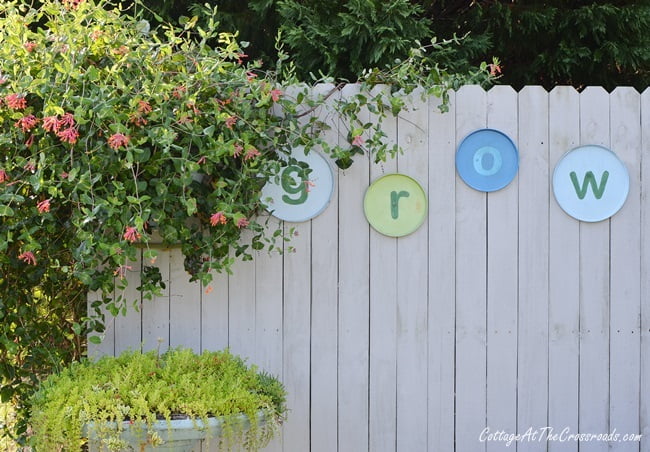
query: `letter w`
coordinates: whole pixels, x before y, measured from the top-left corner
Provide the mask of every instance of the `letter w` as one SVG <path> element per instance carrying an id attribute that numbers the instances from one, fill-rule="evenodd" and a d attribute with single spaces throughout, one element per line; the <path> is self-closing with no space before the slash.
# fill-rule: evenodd
<path id="1" fill-rule="evenodd" d="M 570 177 L 577 195 L 580 200 L 584 199 L 587 192 L 588 186 L 591 186 L 592 191 L 596 199 L 601 199 L 604 193 L 609 174 L 609 171 L 604 171 L 601 177 L 600 185 L 597 185 L 596 179 L 592 171 L 588 171 L 585 175 L 582 185 L 580 187 L 576 172 L 570 172 Z"/>

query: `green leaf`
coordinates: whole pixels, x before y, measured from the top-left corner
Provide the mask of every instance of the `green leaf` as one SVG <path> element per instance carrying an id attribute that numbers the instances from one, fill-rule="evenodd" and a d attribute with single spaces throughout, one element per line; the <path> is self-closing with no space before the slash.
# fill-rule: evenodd
<path id="1" fill-rule="evenodd" d="M 88 340 L 90 343 L 98 345 L 101 344 L 102 340 L 100 336 L 90 336 L 89 335 Z"/>
<path id="2" fill-rule="evenodd" d="M 10 207 L 6 205 L 0 205 L 0 216 L 14 216 L 14 210 Z"/>

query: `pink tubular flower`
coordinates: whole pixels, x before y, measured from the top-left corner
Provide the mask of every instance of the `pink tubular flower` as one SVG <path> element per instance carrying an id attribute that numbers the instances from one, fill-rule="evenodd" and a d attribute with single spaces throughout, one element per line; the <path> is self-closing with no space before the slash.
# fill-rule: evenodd
<path id="1" fill-rule="evenodd" d="M 119 265 L 114 272 L 114 276 L 118 276 L 121 280 L 122 279 L 126 276 L 126 271 L 131 271 L 133 267 L 126 265 Z"/>
<path id="2" fill-rule="evenodd" d="M 281 90 L 277 89 L 273 89 L 270 93 L 273 103 L 274 102 L 280 101 L 279 100 L 283 93 Z"/>
<path id="3" fill-rule="evenodd" d="M 5 170 L 4 169 L 0 169 L 0 183 L 3 183 L 9 180 L 9 178 Z"/>
<path id="4" fill-rule="evenodd" d="M 61 126 L 57 116 L 53 115 L 54 116 L 48 116 L 43 118 L 42 128 L 47 132 L 58 132 Z"/>
<path id="5" fill-rule="evenodd" d="M 234 146 L 233 156 L 236 158 L 238 158 L 241 154 L 243 150 L 243 146 L 239 143 L 235 143 Z"/>
<path id="6" fill-rule="evenodd" d="M 121 133 L 115 133 L 108 138 L 108 144 L 112 149 L 116 150 L 120 148 L 120 147 L 124 147 L 128 145 L 129 141 L 129 137 Z"/>
<path id="7" fill-rule="evenodd" d="M 35 137 L 32 133 L 25 142 L 25 146 L 28 148 L 32 146 L 34 142 L 35 138 Z"/>
<path id="8" fill-rule="evenodd" d="M 304 183 L 306 192 L 310 192 L 312 188 L 316 185 L 313 181 L 309 180 L 305 180 Z"/>
<path id="9" fill-rule="evenodd" d="M 29 52 L 31 52 L 36 48 L 38 44 L 35 42 L 29 41 L 24 44 L 25 49 Z"/>
<path id="10" fill-rule="evenodd" d="M 33 172 L 36 170 L 36 166 L 35 165 L 32 161 L 29 161 L 28 163 L 24 165 L 24 169 L 28 171 Z"/>
<path id="11" fill-rule="evenodd" d="M 61 141 L 65 143 L 66 142 L 70 144 L 75 144 L 79 136 L 78 132 L 75 127 L 70 127 L 64 130 L 60 130 L 57 134 Z"/>
<path id="12" fill-rule="evenodd" d="M 22 132 L 27 132 L 34 128 L 38 122 L 38 120 L 34 115 L 30 114 L 30 115 L 25 116 L 17 121 L 14 125 L 15 127 L 20 128 L 24 131 Z"/>
<path id="13" fill-rule="evenodd" d="M 31 251 L 27 251 L 22 253 L 17 257 L 21 260 L 27 264 L 34 265 L 36 265 L 36 260 L 34 255 Z"/>
<path id="14" fill-rule="evenodd" d="M 244 156 L 244 160 L 250 160 L 262 154 L 256 149 L 257 148 L 252 147 L 251 146 L 246 152 Z"/>
<path id="15" fill-rule="evenodd" d="M 123 233 L 123 238 L 131 243 L 133 243 L 141 238 L 141 234 L 139 233 L 135 227 L 129 226 L 127 227 L 126 228 L 124 235 Z"/>
<path id="16" fill-rule="evenodd" d="M 493 76 L 497 76 L 495 75 L 501 74 L 502 70 L 500 66 L 500 65 L 492 63 L 487 65 L 490 71 L 490 75 Z"/>
<path id="17" fill-rule="evenodd" d="M 230 116 L 225 120 L 225 124 L 227 128 L 232 129 L 233 127 L 237 122 L 237 117 L 235 116 Z"/>
<path id="18" fill-rule="evenodd" d="M 363 145 L 365 141 L 361 135 L 356 135 L 358 136 L 354 136 L 352 140 L 352 145 L 355 146 L 361 146 Z"/>
<path id="19" fill-rule="evenodd" d="M 258 75 L 251 71 L 249 71 L 245 74 L 247 75 L 247 80 L 250 81 L 251 81 L 257 77 L 257 76 Z"/>
<path id="20" fill-rule="evenodd" d="M 26 100 L 24 96 L 13 93 L 8 95 L 4 98 L 6 104 L 10 109 L 17 110 L 21 110 L 26 108 Z"/>
<path id="21" fill-rule="evenodd" d="M 50 200 L 48 199 L 42 201 L 37 204 L 37 208 L 40 214 L 41 213 L 46 213 L 50 211 Z"/>
<path id="22" fill-rule="evenodd" d="M 74 117 L 72 113 L 65 113 L 59 121 L 59 127 L 68 126 L 66 127 L 71 127 L 75 125 L 75 121 Z"/>
<path id="23" fill-rule="evenodd" d="M 142 100 L 138 102 L 138 104 L 137 111 L 142 114 L 147 114 L 151 112 L 152 112 L 152 108 L 149 102 Z"/>
<path id="24" fill-rule="evenodd" d="M 249 221 L 245 218 L 242 217 L 242 218 L 237 219 L 236 224 L 236 225 L 238 228 L 242 228 L 247 226 L 249 225 Z"/>
<path id="25" fill-rule="evenodd" d="M 210 222 L 212 226 L 216 226 L 219 224 L 226 224 L 227 220 L 225 215 L 224 213 L 220 211 L 213 214 L 210 218 Z"/>

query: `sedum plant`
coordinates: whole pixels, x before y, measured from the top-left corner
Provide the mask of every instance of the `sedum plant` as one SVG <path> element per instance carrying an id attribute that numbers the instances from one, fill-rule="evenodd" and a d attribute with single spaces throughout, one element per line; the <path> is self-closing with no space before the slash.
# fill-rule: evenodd
<path id="1" fill-rule="evenodd" d="M 222 437 L 206 439 L 230 447 L 241 444 L 248 450 L 256 450 L 265 445 L 276 432 L 286 413 L 284 388 L 277 379 L 246 364 L 244 360 L 228 351 L 206 352 L 196 356 L 190 349 L 173 349 L 161 355 L 156 352 L 126 352 L 117 357 L 104 357 L 95 362 L 87 360 L 73 364 L 59 373 L 49 376 L 32 398 L 33 445 L 37 451 L 80 450 L 91 434 L 106 450 L 127 450 L 131 445 L 125 443 L 120 434 L 129 429 L 140 433 L 142 444 L 161 445 L 160 434 L 153 427 L 157 420 L 165 420 L 171 429 L 171 420 L 186 416 L 206 426 L 210 417 L 223 417 Z M 241 419 L 241 414 L 248 420 L 245 426 Z"/>

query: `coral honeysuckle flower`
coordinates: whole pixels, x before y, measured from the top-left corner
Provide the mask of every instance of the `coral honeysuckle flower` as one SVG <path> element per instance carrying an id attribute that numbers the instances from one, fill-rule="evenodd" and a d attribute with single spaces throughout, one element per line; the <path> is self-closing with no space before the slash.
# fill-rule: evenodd
<path id="1" fill-rule="evenodd" d="M 356 135 L 358 136 L 354 136 L 352 140 L 352 145 L 355 146 L 361 146 L 363 145 L 365 141 L 361 135 Z"/>
<path id="2" fill-rule="evenodd" d="M 75 127 L 70 127 L 63 130 L 60 130 L 57 134 L 61 141 L 65 143 L 66 142 L 70 144 L 75 144 L 79 136 L 78 132 Z"/>
<path id="3" fill-rule="evenodd" d="M 238 158 L 241 154 L 243 150 L 243 146 L 239 143 L 235 143 L 233 147 L 234 147 L 233 156 L 236 158 Z"/>
<path id="4" fill-rule="evenodd" d="M 123 238 L 128 241 L 132 243 L 140 239 L 141 238 L 141 234 L 139 233 L 135 227 L 129 226 L 127 227 L 126 228 L 124 235 L 123 233 Z"/>
<path id="5" fill-rule="evenodd" d="M 37 208 L 40 214 L 41 213 L 46 213 L 50 211 L 50 200 L 48 199 L 42 201 L 37 204 Z"/>
<path id="6" fill-rule="evenodd" d="M 53 115 L 54 116 L 48 116 L 43 118 L 42 126 L 43 130 L 47 131 L 48 132 L 58 132 L 61 126 L 57 116 Z"/>
<path id="7" fill-rule="evenodd" d="M 27 251 L 22 253 L 17 257 L 21 260 L 27 264 L 32 265 L 36 265 L 36 259 L 32 251 Z"/>
<path id="8" fill-rule="evenodd" d="M 310 192 L 312 188 L 316 186 L 316 185 L 313 181 L 309 180 L 305 180 L 304 182 L 305 186 L 305 190 L 308 192 Z"/>
<path id="9" fill-rule="evenodd" d="M 126 265 L 121 265 L 116 268 L 116 269 L 113 274 L 121 279 L 122 279 L 126 276 L 126 272 L 132 270 L 132 266 Z"/>
<path id="10" fill-rule="evenodd" d="M 225 120 L 225 124 L 227 128 L 232 129 L 235 124 L 237 123 L 237 119 L 239 119 L 235 116 L 230 116 Z"/>
<path id="11" fill-rule="evenodd" d="M 25 146 L 28 148 L 30 148 L 33 144 L 35 140 L 35 137 L 32 133 L 25 142 Z"/>
<path id="12" fill-rule="evenodd" d="M 502 73 L 502 69 L 501 69 L 500 65 L 492 63 L 487 65 L 490 71 L 490 75 L 493 76 L 495 76 Z"/>
<path id="13" fill-rule="evenodd" d="M 108 138 L 108 144 L 112 149 L 116 150 L 122 147 L 126 147 L 129 142 L 129 137 L 121 133 L 115 133 Z"/>
<path id="14" fill-rule="evenodd" d="M 59 121 L 59 126 L 62 127 L 64 126 L 71 127 L 75 125 L 75 121 L 74 117 L 72 113 L 65 113 Z"/>
<path id="15" fill-rule="evenodd" d="M 16 110 L 20 110 L 25 109 L 27 105 L 25 97 L 16 93 L 5 96 L 4 100 L 6 105 L 11 109 Z"/>
<path id="16" fill-rule="evenodd" d="M 273 103 L 274 102 L 280 101 L 279 100 L 283 93 L 281 90 L 277 89 L 273 89 L 270 93 Z"/>
<path id="17" fill-rule="evenodd" d="M 0 169 L 0 183 L 3 183 L 9 180 L 9 178 L 5 170 L 4 169 Z"/>
<path id="18" fill-rule="evenodd" d="M 29 161 L 29 162 L 25 164 L 23 168 L 28 171 L 33 173 L 36 169 L 36 168 L 35 164 L 31 161 Z"/>
<path id="19" fill-rule="evenodd" d="M 14 126 L 23 130 L 23 132 L 27 132 L 34 128 L 38 122 L 38 119 L 34 115 L 30 114 L 30 115 L 25 116 L 17 121 Z"/>
<path id="20" fill-rule="evenodd" d="M 24 48 L 29 52 L 31 52 L 39 45 L 35 42 L 29 41 L 24 44 Z"/>
<path id="21" fill-rule="evenodd" d="M 238 228 L 242 228 L 247 226 L 249 225 L 249 221 L 245 218 L 242 217 L 242 218 L 237 219 L 236 224 L 236 225 Z"/>
<path id="22" fill-rule="evenodd" d="M 137 111 L 142 114 L 147 114 L 151 112 L 152 112 L 152 108 L 149 102 L 142 100 L 138 102 L 138 104 Z"/>
<path id="23" fill-rule="evenodd" d="M 246 152 L 244 156 L 244 160 L 250 160 L 262 154 L 256 149 L 257 148 L 252 147 L 246 151 Z"/>
<path id="24" fill-rule="evenodd" d="M 210 222 L 212 226 L 216 226 L 219 224 L 226 224 L 227 220 L 227 219 L 224 213 L 220 211 L 213 214 L 210 218 Z"/>

